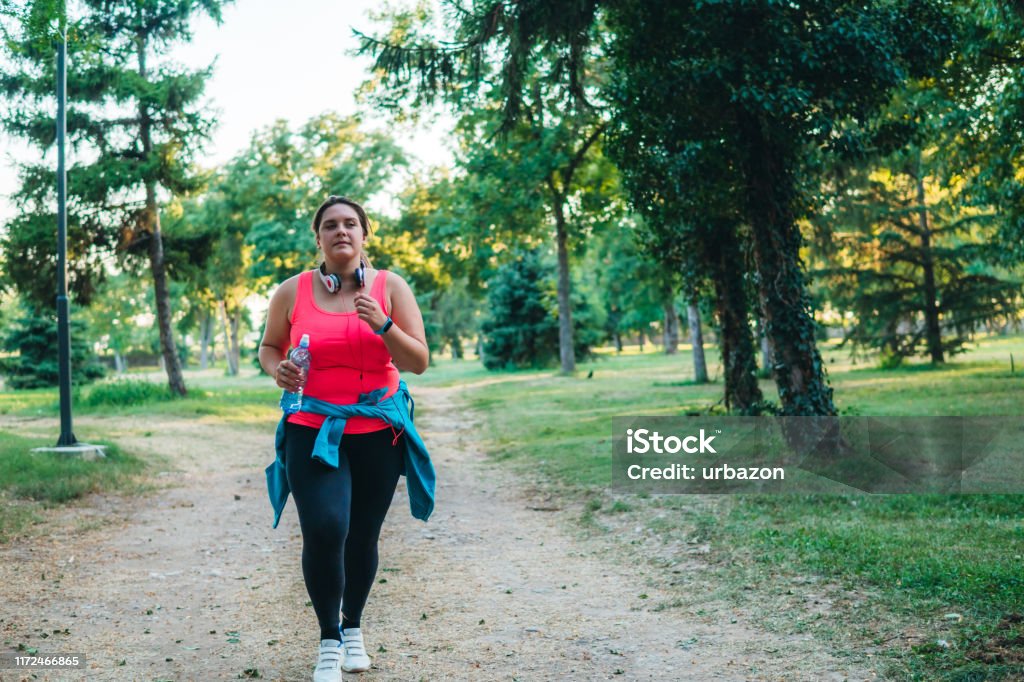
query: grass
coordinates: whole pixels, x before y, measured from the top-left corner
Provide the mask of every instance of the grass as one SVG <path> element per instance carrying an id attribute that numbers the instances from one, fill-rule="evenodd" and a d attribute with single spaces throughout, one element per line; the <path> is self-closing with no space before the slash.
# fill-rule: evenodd
<path id="1" fill-rule="evenodd" d="M 721 370 L 709 346 L 710 384 L 692 384 L 692 356 L 687 348 L 669 358 L 648 347 L 648 351 L 603 352 L 567 377 L 552 371 L 488 372 L 475 360 L 438 359 L 425 375 L 404 377 L 415 393 L 417 386 L 459 387 L 461 397 L 484 417 L 486 428 L 477 431 L 491 457 L 550 490 L 580 500 L 582 526 L 625 543 L 629 551 L 675 574 L 691 556 L 689 548 L 706 546 L 700 569 L 714 577 L 713 585 L 692 599 L 715 598 L 740 606 L 750 600 L 752 586 L 758 589 L 762 625 L 789 633 L 811 632 L 828 642 L 834 653 L 855 656 L 869 648 L 886 661 L 885 675 L 890 679 L 945 680 L 1013 679 L 1024 671 L 1024 495 L 931 496 L 614 496 L 607 493 L 612 416 L 698 414 L 721 410 Z M 937 368 L 919 361 L 893 370 L 878 370 L 871 359 L 856 361 L 830 343 L 820 346 L 840 411 L 852 415 L 1021 415 L 1024 411 L 1024 369 L 1010 374 L 1010 353 L 1024 365 L 1024 336 L 982 339 L 971 351 Z M 276 420 L 279 391 L 248 367 L 241 376 L 227 379 L 221 369 L 186 372 L 190 396 L 171 400 L 148 388 L 129 387 L 143 396 L 136 405 L 126 400 L 89 398 L 95 388 L 83 389 L 75 414 L 172 415 L 260 425 Z M 0 392 L 0 414 L 56 416 L 55 391 Z M 835 597 L 833 610 L 825 615 L 810 613 L 799 599 L 808 584 Z M 31 518 L 31 508 L 14 501 L 27 490 L 6 489 L 5 519 Z M 14 451 L 25 452 L 34 442 L 2 434 L 0 464 Z M 75 491 L 119 484 L 114 480 L 83 478 Z M 693 602 L 684 594 L 651 608 L 662 610 Z M 162 373 L 135 373 L 132 378 L 163 385 Z M 767 398 L 776 396 L 773 382 L 760 383 Z M 616 533 L 619 528 L 643 528 L 642 534 Z M 431 405 L 419 402 L 418 415 Z"/>
<path id="2" fill-rule="evenodd" d="M 53 446 L 53 439 L 30 438 L 0 431 L 0 497 L 3 501 L 4 512 L 0 517 L 0 542 L 5 542 L 21 534 L 40 518 L 41 509 L 73 501 L 89 493 L 114 490 L 138 490 L 138 477 L 146 468 L 145 463 L 138 458 L 123 452 L 114 444 L 106 443 L 106 459 L 90 461 L 50 452 L 33 453 L 32 448 Z"/>
<path id="3" fill-rule="evenodd" d="M 73 409 L 75 415 L 131 416 L 136 415 L 210 416 L 233 422 L 258 422 L 280 415 L 277 404 L 281 392 L 265 377 L 248 368 L 238 377 L 226 377 L 222 370 L 186 371 L 187 397 L 172 396 L 166 385 L 166 376 L 158 371 L 133 372 L 128 377 L 111 379 L 81 387 L 75 386 L 73 392 Z M 59 399 L 55 389 L 36 389 L 27 391 L 0 391 L 0 415 L 54 417 L 59 415 Z"/>
<path id="4" fill-rule="evenodd" d="M 487 417 L 490 455 L 560 495 L 574 495 L 585 501 L 581 521 L 592 528 L 644 526 L 664 547 L 677 547 L 680 541 L 708 542 L 721 597 L 742 605 L 752 580 L 769 590 L 806 576 L 835 585 L 838 591 L 870 589 L 873 608 L 847 611 L 813 631 L 835 643 L 859 633 L 860 642 L 875 642 L 888 662 L 887 674 L 895 679 L 947 680 L 1001 679 L 1024 673 L 1024 627 L 1017 619 L 1024 607 L 1024 495 L 826 497 L 822 496 L 709 496 L 702 501 L 682 496 L 628 496 L 610 501 L 603 493 L 610 482 L 611 417 L 629 415 L 683 415 L 717 410 L 722 384 L 693 385 L 690 352 L 671 357 L 634 351 L 618 356 L 607 354 L 583 365 L 570 378 L 547 370 L 477 376 L 459 363 L 439 363 L 433 381 L 443 386 L 451 376 L 470 377 L 464 397 Z M 1024 337 L 984 339 L 975 349 L 939 367 L 917 362 L 890 371 L 851 361 L 846 352 L 824 343 L 822 351 L 840 412 L 853 415 L 1024 415 L 1024 370 L 1010 374 L 1009 354 L 1024 360 Z M 793 632 L 809 626 L 794 610 L 792 617 L 765 617 L 772 625 Z M 897 629 L 915 623 L 920 636 L 900 639 Z M 665 567 L 680 561 L 677 550 L 663 550 Z M 766 380 L 761 386 L 767 397 L 775 397 L 774 384 Z M 711 377 L 720 376 L 721 368 L 711 361 Z"/>
<path id="5" fill-rule="evenodd" d="M 718 546 L 719 555 L 747 563 L 746 577 L 776 574 L 792 578 L 805 571 L 839 584 L 846 590 L 868 587 L 879 593 L 872 605 L 915 616 L 930 632 L 930 636 L 907 651 L 891 648 L 890 676 L 913 679 L 956 678 L 959 669 L 976 667 L 970 658 L 989 655 L 1004 618 L 1024 612 L 1024 526 L 1020 522 L 1021 497 L 1008 495 L 947 497 L 908 495 L 859 498 L 825 497 L 752 497 L 736 500 L 717 519 L 716 531 L 725 538 L 747 538 L 741 552 Z M 859 625 L 876 634 L 901 626 L 883 621 L 876 612 L 860 619 Z M 954 643 L 952 650 L 935 645 L 941 638 Z M 1024 648 L 1015 651 L 1016 663 L 1024 663 Z M 961 615 L 945 621 L 945 613 Z"/>

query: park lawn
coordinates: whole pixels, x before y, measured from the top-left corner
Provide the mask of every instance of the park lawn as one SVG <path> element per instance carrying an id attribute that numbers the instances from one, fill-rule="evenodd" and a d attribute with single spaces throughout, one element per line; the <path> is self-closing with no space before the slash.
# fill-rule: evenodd
<path id="1" fill-rule="evenodd" d="M 166 376 L 159 371 L 145 370 L 87 385 L 73 387 L 73 415 L 160 415 L 192 417 L 211 417 L 226 421 L 244 423 L 259 423 L 279 417 L 278 401 L 281 393 L 268 379 L 245 367 L 238 377 L 226 377 L 222 368 L 206 370 L 189 370 L 185 372 L 188 395 L 182 398 L 172 396 L 166 385 Z M 59 398 L 56 389 L 14 390 L 0 391 L 0 415 L 55 417 L 59 415 Z"/>
<path id="2" fill-rule="evenodd" d="M 74 430 L 80 440 L 107 445 L 106 461 L 85 461 L 49 453 L 31 454 L 31 448 L 54 445 L 58 434 L 43 438 L 11 433 L 12 426 L 0 431 L 0 543 L 29 532 L 33 524 L 42 520 L 44 508 L 73 501 L 89 493 L 113 491 L 139 493 L 151 489 L 145 476 L 163 463 L 156 457 L 139 458 L 104 440 L 90 437 L 89 427 L 82 428 L 82 421 L 75 421 Z M 156 371 L 133 372 L 129 376 L 74 389 L 73 417 L 138 415 L 183 417 L 216 422 L 273 426 L 281 414 L 276 405 L 281 392 L 251 370 L 238 377 L 226 378 L 222 369 L 186 372 L 189 395 L 184 398 L 172 398 L 166 386 L 166 376 Z M 56 388 L 0 392 L 0 415 L 19 417 L 59 417 L 59 400 Z"/>
<path id="3" fill-rule="evenodd" d="M 1024 625 L 1008 621 L 1024 611 L 1024 526 L 1020 496 L 756 497 L 612 496 L 608 494 L 611 417 L 631 414 L 674 415 L 721 411 L 721 372 L 713 347 L 707 348 L 712 384 L 693 385 L 691 354 L 686 346 L 677 356 L 666 356 L 650 351 L 602 352 L 570 378 L 551 371 L 488 372 L 475 360 L 438 360 L 426 374 L 404 376 L 415 396 L 417 386 L 458 386 L 462 397 L 485 417 L 487 429 L 476 432 L 490 456 L 555 493 L 584 501 L 583 528 L 605 532 L 615 527 L 643 527 L 664 546 L 664 566 L 674 566 L 673 548 L 684 542 L 709 544 L 708 564 L 718 577 L 714 596 L 740 604 L 753 583 L 771 591 L 788 580 L 817 580 L 870 593 L 872 608 L 842 609 L 840 619 L 808 619 L 784 604 L 763 625 L 791 632 L 810 631 L 832 643 L 837 653 L 859 651 L 868 643 L 889 661 L 889 677 L 908 679 L 995 679 L 1020 668 Z M 1003 415 L 1024 413 L 1024 369 L 1011 374 L 1009 357 L 1024 361 L 1024 337 L 986 339 L 970 352 L 937 369 L 919 362 L 896 370 L 878 370 L 867 361 L 853 362 L 845 351 L 823 343 L 822 351 L 841 413 L 857 415 Z M 256 425 L 276 423 L 279 390 L 248 367 L 240 377 L 225 377 L 222 369 L 185 372 L 190 396 L 176 399 L 162 393 L 164 376 L 155 371 L 129 377 L 154 384 L 135 405 L 139 387 L 84 387 L 77 395 L 75 414 L 160 414 Z M 0 414 L 57 416 L 57 391 L 0 392 Z M 6 518 L 31 522 L 31 509 L 23 503 L 4 504 Z M 22 453 L 38 443 L 0 433 L 0 445 Z M 81 479 L 79 491 L 119 485 L 116 470 L 109 478 Z M 908 621 L 918 624 L 921 637 L 900 640 L 899 631 Z M 775 398 L 774 383 L 762 381 L 765 397 Z M 3 490 L 10 502 L 22 492 Z M 657 555 L 657 548 L 646 545 L 641 550 Z M 952 643 L 948 649 L 936 643 L 940 638 Z M 431 408 L 420 401 L 418 413 Z"/>
<path id="4" fill-rule="evenodd" d="M 890 618 L 873 608 L 847 609 L 840 617 L 809 623 L 795 611 L 764 624 L 790 631 L 812 631 L 850 653 L 869 645 L 888 662 L 887 675 L 899 679 L 998 680 L 1024 671 L 1024 495 L 930 496 L 708 496 L 701 502 L 686 496 L 611 496 L 604 493 L 610 482 L 611 417 L 629 415 L 678 415 L 720 409 L 721 382 L 693 386 L 691 354 L 685 348 L 677 357 L 650 353 L 607 354 L 581 365 L 573 378 L 550 371 L 505 372 L 479 378 L 460 363 L 440 362 L 431 381 L 445 383 L 449 374 L 472 376 L 463 395 L 486 419 L 489 454 L 558 495 L 572 495 L 587 502 L 581 522 L 602 529 L 643 527 L 667 546 L 685 541 L 710 543 L 710 563 L 720 575 L 717 596 L 741 605 L 751 584 L 763 584 L 769 591 L 790 580 L 802 581 L 807 577 L 849 590 L 867 590 Z M 853 364 L 847 352 L 823 343 L 822 350 L 840 412 L 852 415 L 1024 415 L 1024 337 L 983 339 L 975 349 L 938 368 L 918 362 L 893 370 L 878 370 L 863 360 Z M 916 636 L 901 637 L 900 629 L 909 621 L 919 626 Z M 775 398 L 774 383 L 765 380 L 761 386 L 767 398 Z M 711 377 L 721 374 L 708 348 Z M 1016 372 L 1010 372 L 1010 353 L 1015 357 Z"/>
<path id="5" fill-rule="evenodd" d="M 44 439 L 20 436 L 6 431 L 0 431 L 0 496 L 3 512 L 0 516 L 0 544 L 22 534 L 32 525 L 41 520 L 41 510 L 75 500 L 89 493 L 118 490 L 122 491 L 139 492 L 147 487 L 141 477 L 147 469 L 146 463 L 137 457 L 122 451 L 114 444 L 103 442 L 98 443 L 106 446 L 106 459 L 89 461 L 54 453 L 32 453 L 32 448 L 54 446 L 56 437 Z"/>

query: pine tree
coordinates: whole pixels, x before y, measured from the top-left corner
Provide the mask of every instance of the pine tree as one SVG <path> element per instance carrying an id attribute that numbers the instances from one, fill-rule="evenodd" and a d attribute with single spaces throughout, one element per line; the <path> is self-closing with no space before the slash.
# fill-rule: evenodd
<path id="1" fill-rule="evenodd" d="M 11 389 L 24 389 L 53 387 L 58 385 L 58 366 L 56 350 L 58 342 L 56 316 L 52 311 L 39 309 L 29 304 L 22 306 L 23 314 L 14 321 L 3 341 L 3 349 L 18 354 L 3 361 L 2 370 Z M 85 339 L 86 323 L 74 318 L 71 322 L 71 361 L 74 379 L 78 383 L 88 383 L 104 376 L 107 371 L 96 360 L 89 343 Z"/>
<path id="2" fill-rule="evenodd" d="M 482 324 L 484 364 L 488 369 L 497 369 L 519 367 L 544 367 L 557 356 L 559 339 L 557 319 L 550 314 L 544 300 L 545 290 L 550 288 L 549 278 L 536 251 L 530 251 L 500 268 L 488 284 L 488 313 Z"/>
<path id="3" fill-rule="evenodd" d="M 213 122 L 198 106 L 213 67 L 190 71 L 163 59 L 174 43 L 191 39 L 191 22 L 202 13 L 219 22 L 223 0 L 139 0 L 129 3 L 106 0 L 84 0 L 76 5 L 83 14 L 69 22 L 68 135 L 75 162 L 69 167 L 69 262 L 73 264 L 71 285 L 80 302 L 85 302 L 102 276 L 102 254 L 116 252 L 126 268 L 148 268 L 154 286 L 160 346 L 171 390 L 183 396 L 186 391 L 173 333 L 169 289 L 159 208 L 166 195 L 186 194 L 200 186 L 190 163 L 200 144 L 207 139 Z M 1 121 L 8 132 L 25 138 L 44 152 L 52 146 L 55 138 L 50 106 L 54 88 L 54 64 L 50 46 L 27 32 L 10 43 L 10 66 L 0 74 L 0 88 L 9 102 Z M 9 226 L 3 249 L 12 280 L 30 295 L 38 295 L 31 274 L 53 267 L 53 255 L 48 247 L 53 221 L 54 172 L 39 162 L 22 167 L 22 187 L 16 199 L 21 217 Z"/>

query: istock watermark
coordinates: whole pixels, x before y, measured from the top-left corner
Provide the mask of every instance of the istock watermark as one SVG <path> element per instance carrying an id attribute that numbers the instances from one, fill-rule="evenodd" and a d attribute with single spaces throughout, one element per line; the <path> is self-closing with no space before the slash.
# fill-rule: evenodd
<path id="1" fill-rule="evenodd" d="M 627 443 L 627 452 L 641 454 L 649 452 L 660 454 L 673 454 L 683 451 L 687 453 L 716 453 L 711 444 L 715 436 L 706 437 L 704 429 L 700 429 L 699 436 L 687 436 L 682 438 L 675 436 L 664 437 L 657 431 L 651 431 L 647 429 L 626 429 Z M 694 447 L 693 443 L 700 443 Z"/>
<path id="2" fill-rule="evenodd" d="M 612 488 L 619 492 L 642 492 L 666 494 L 705 493 L 764 493 L 907 494 L 1024 493 L 1024 417 L 646 417 L 614 417 L 612 439 Z"/>

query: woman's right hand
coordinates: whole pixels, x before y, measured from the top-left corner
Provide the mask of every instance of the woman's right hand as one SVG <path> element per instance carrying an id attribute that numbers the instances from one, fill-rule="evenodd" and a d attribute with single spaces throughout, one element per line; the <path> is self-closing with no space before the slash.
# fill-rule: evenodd
<path id="1" fill-rule="evenodd" d="M 289 360 L 285 358 L 277 365 L 274 376 L 278 386 L 290 392 L 297 392 L 299 388 L 305 384 L 306 376 L 299 367 Z"/>

